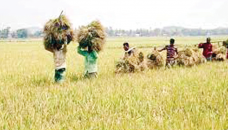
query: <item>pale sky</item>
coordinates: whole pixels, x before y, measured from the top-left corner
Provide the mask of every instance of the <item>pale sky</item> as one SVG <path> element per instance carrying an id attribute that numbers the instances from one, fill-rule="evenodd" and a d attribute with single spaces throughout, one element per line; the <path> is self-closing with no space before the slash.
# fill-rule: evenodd
<path id="1" fill-rule="evenodd" d="M 151 29 L 164 27 L 165 26 L 179 26 L 191 28 L 197 28 L 210 29 L 220 27 L 228 27 L 228 15 L 227 17 L 228 9 L 228 0 L 0 0 L 0 28 L 3 28 L 7 26 L 11 26 L 14 30 L 15 29 L 26 27 L 30 27 L 34 26 L 43 27 L 44 25 L 49 19 L 58 17 L 61 11 L 64 10 L 64 14 L 68 16 L 72 23 L 75 28 L 81 25 L 85 25 L 94 20 L 99 20 L 107 27 L 111 26 L 115 28 L 127 29 L 146 28 L 151 28 Z"/>

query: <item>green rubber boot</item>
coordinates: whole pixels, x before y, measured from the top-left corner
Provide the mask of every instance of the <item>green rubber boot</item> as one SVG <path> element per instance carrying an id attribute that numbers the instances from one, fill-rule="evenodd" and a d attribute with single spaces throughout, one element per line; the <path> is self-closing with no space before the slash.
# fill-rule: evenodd
<path id="1" fill-rule="evenodd" d="M 55 75 L 54 79 L 55 77 L 55 82 L 58 83 L 63 83 L 65 79 L 65 73 L 66 69 L 64 68 L 56 70 L 55 71 Z"/>

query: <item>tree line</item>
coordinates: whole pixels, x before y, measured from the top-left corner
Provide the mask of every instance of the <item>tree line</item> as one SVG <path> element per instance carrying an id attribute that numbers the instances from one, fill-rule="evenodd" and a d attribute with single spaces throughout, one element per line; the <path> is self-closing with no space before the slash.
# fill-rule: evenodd
<path id="1" fill-rule="evenodd" d="M 42 31 L 41 29 L 37 31 L 30 32 L 30 30 L 26 28 L 19 29 L 14 31 L 13 30 L 12 32 L 10 27 L 5 27 L 7 28 L 0 29 L 0 37 L 1 39 L 14 38 L 38 38 L 42 37 Z"/>
<path id="2" fill-rule="evenodd" d="M 106 28 L 106 33 L 107 31 L 108 36 L 118 37 L 119 36 L 123 36 L 140 37 L 144 37 L 161 36 L 199 36 L 216 35 L 228 35 L 228 28 L 224 28 L 208 29 L 192 29 L 180 27 L 171 26 L 169 27 L 160 28 L 152 29 L 144 29 L 128 30 L 118 29 L 114 29 L 111 27 Z"/>
<path id="3" fill-rule="evenodd" d="M 109 37 L 125 37 L 123 36 L 132 37 L 144 37 L 163 36 L 198 36 L 217 35 L 228 35 L 228 28 L 224 28 L 208 29 L 194 29 L 179 27 L 174 26 L 170 26 L 168 27 L 152 29 L 137 29 L 133 30 L 115 29 L 111 28 L 113 27 L 108 27 L 106 28 L 106 32 Z M 10 27 L 5 27 L 7 28 L 0 29 L 0 37 L 1 39 L 12 38 L 41 38 L 43 35 L 42 28 L 35 28 L 37 29 L 31 28 L 24 28 L 12 31 Z M 77 31 L 77 29 L 74 30 Z"/>

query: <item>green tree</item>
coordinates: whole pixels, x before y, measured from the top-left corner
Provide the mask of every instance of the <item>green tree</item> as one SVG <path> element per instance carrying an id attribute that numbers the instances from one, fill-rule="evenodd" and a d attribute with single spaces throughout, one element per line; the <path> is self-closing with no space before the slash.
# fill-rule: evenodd
<path id="1" fill-rule="evenodd" d="M 10 31 L 10 27 L 7 27 L 7 28 L 0 30 L 0 38 L 8 38 Z"/>
<path id="2" fill-rule="evenodd" d="M 18 39 L 19 38 L 27 38 L 28 37 L 28 33 L 27 29 L 20 29 L 16 31 Z"/>

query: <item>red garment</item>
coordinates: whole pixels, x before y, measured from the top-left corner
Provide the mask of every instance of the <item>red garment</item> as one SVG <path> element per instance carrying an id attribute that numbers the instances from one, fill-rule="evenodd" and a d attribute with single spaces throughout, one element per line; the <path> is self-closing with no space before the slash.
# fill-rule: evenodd
<path id="1" fill-rule="evenodd" d="M 226 57 L 228 60 L 228 47 L 227 49 L 227 53 Z"/>
<path id="2" fill-rule="evenodd" d="M 200 43 L 198 47 L 201 48 L 203 48 L 203 54 L 205 58 L 208 58 L 212 56 L 212 44 L 210 43 L 201 43 L 201 45 Z"/>

